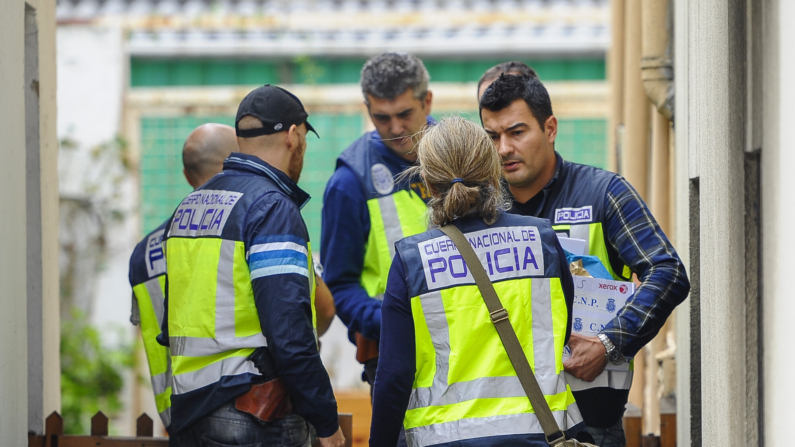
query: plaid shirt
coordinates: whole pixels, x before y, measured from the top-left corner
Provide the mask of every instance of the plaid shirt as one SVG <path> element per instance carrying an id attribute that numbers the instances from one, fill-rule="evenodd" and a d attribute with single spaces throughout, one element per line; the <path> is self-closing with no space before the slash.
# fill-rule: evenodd
<path id="1" fill-rule="evenodd" d="M 635 273 L 641 282 L 635 293 L 618 313 L 616 318 L 609 322 L 601 332 L 609 337 L 622 354 L 633 358 L 639 350 L 654 338 L 676 306 L 687 297 L 690 287 L 685 268 L 675 250 L 659 226 L 645 203 L 634 188 L 622 177 L 616 175 L 609 184 L 605 198 L 605 218 L 602 225 L 609 251 L 614 251 L 625 265 Z M 543 207 L 549 192 L 558 178 L 563 160 L 556 153 L 558 165 L 555 175 L 548 185 L 534 197 L 523 204 L 513 200 L 511 213 L 537 216 Z M 506 183 L 505 192 L 510 193 Z"/>
<path id="2" fill-rule="evenodd" d="M 632 357 L 656 335 L 676 306 L 683 302 L 690 290 L 690 284 L 683 264 L 672 245 L 659 226 L 643 200 L 636 191 L 624 178 L 617 176 L 609 185 L 605 199 L 606 215 L 603 225 L 607 241 L 618 254 L 620 258 L 637 276 L 641 283 L 635 293 L 602 332 L 607 335 L 624 355 Z"/>

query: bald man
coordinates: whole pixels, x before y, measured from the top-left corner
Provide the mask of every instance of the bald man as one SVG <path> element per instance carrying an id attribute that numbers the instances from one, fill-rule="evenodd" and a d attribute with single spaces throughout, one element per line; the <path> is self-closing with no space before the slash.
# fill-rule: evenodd
<path id="1" fill-rule="evenodd" d="M 135 248 L 130 259 L 129 280 L 133 290 L 131 316 L 130 321 L 140 327 L 148 362 L 157 410 L 165 427 L 169 427 L 171 419 L 170 407 L 171 385 L 171 362 L 168 349 L 159 345 L 155 339 L 159 333 L 163 315 L 163 306 L 166 268 L 164 254 L 161 246 L 165 225 L 165 221 L 141 241 Z M 223 160 L 232 152 L 237 150 L 237 139 L 234 128 L 226 125 L 208 123 L 197 127 L 187 138 L 183 147 L 183 172 L 187 181 L 194 189 L 200 186 L 222 170 Z"/>
<path id="2" fill-rule="evenodd" d="M 221 172 L 223 167 L 223 162 L 230 153 L 238 150 L 237 142 L 234 127 L 213 123 L 208 123 L 199 126 L 189 135 L 183 146 L 182 158 L 184 167 L 183 172 L 188 183 L 195 189 L 202 185 L 215 175 Z"/>

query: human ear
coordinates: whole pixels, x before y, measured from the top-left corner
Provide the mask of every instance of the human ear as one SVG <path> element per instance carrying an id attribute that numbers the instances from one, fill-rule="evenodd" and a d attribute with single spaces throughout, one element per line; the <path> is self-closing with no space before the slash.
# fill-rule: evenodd
<path id="1" fill-rule="evenodd" d="M 300 148 L 300 137 L 298 134 L 297 126 L 294 124 L 290 126 L 290 127 L 286 133 L 286 142 L 288 150 L 293 151 L 296 147 Z"/>
<path id="2" fill-rule="evenodd" d="M 547 136 L 549 144 L 554 144 L 556 138 L 558 127 L 558 123 L 556 117 L 553 115 L 546 120 L 545 125 L 545 132 Z"/>
<path id="3" fill-rule="evenodd" d="M 426 93 L 424 100 L 424 106 L 426 116 L 431 114 L 432 97 L 433 97 L 432 91 L 428 90 Z"/>

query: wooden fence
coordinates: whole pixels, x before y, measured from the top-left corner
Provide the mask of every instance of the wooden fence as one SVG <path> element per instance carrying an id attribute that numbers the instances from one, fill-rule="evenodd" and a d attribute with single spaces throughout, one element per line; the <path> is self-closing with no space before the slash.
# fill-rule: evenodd
<path id="1" fill-rule="evenodd" d="M 624 425 L 627 441 L 626 447 L 676 447 L 676 413 L 664 413 L 660 415 L 660 428 L 661 434 L 659 437 L 651 435 L 643 435 L 642 430 L 642 421 L 640 416 L 628 416 L 624 417 Z"/>
<path id="2" fill-rule="evenodd" d="M 153 438 L 153 421 L 148 415 L 143 414 L 136 420 L 136 437 L 114 437 L 108 436 L 108 418 L 101 411 L 92 417 L 90 435 L 63 435 L 63 418 L 55 411 L 46 419 L 44 435 L 29 435 L 29 447 L 168 447 L 168 438 Z M 661 414 L 661 433 L 659 437 L 642 434 L 641 416 L 628 416 L 624 418 L 624 424 L 627 440 L 627 447 L 676 447 L 676 414 Z M 351 413 L 339 413 L 340 426 L 346 439 L 346 447 L 352 447 L 354 438 L 353 433 L 353 418 Z"/>
<path id="3" fill-rule="evenodd" d="M 92 417 L 90 435 L 63 435 L 63 419 L 57 412 L 53 412 L 45 421 L 45 435 L 29 435 L 28 447 L 168 447 L 168 438 L 153 438 L 153 421 L 148 415 L 143 414 L 136 420 L 136 437 L 114 437 L 108 436 L 108 418 L 100 411 Z M 339 413 L 340 426 L 346 439 L 346 447 L 352 447 L 352 415 L 348 413 Z"/>

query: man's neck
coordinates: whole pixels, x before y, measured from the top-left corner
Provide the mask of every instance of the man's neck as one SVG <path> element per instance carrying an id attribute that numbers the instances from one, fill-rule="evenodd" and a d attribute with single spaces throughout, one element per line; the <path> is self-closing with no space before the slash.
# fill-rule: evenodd
<path id="1" fill-rule="evenodd" d="M 416 163 L 417 157 L 416 151 L 413 151 L 405 154 L 401 154 L 394 151 L 393 151 L 398 157 L 410 164 Z"/>
<path id="2" fill-rule="evenodd" d="M 391 154 L 408 164 L 412 164 L 416 162 L 417 158 L 416 147 L 414 147 L 411 151 L 404 153 L 399 152 L 384 144 L 384 146 L 387 150 Z"/>
<path id="3" fill-rule="evenodd" d="M 272 149 L 267 149 L 263 150 L 244 151 L 243 153 L 257 157 L 274 168 L 286 174 L 287 174 L 289 167 L 289 156 L 285 156 L 285 154 L 280 151 Z"/>
<path id="4" fill-rule="evenodd" d="M 553 157 L 553 162 L 548 165 L 536 179 L 524 186 L 518 186 L 509 184 L 509 190 L 516 201 L 523 204 L 527 202 L 537 195 L 554 178 L 557 168 L 557 157 Z"/>

